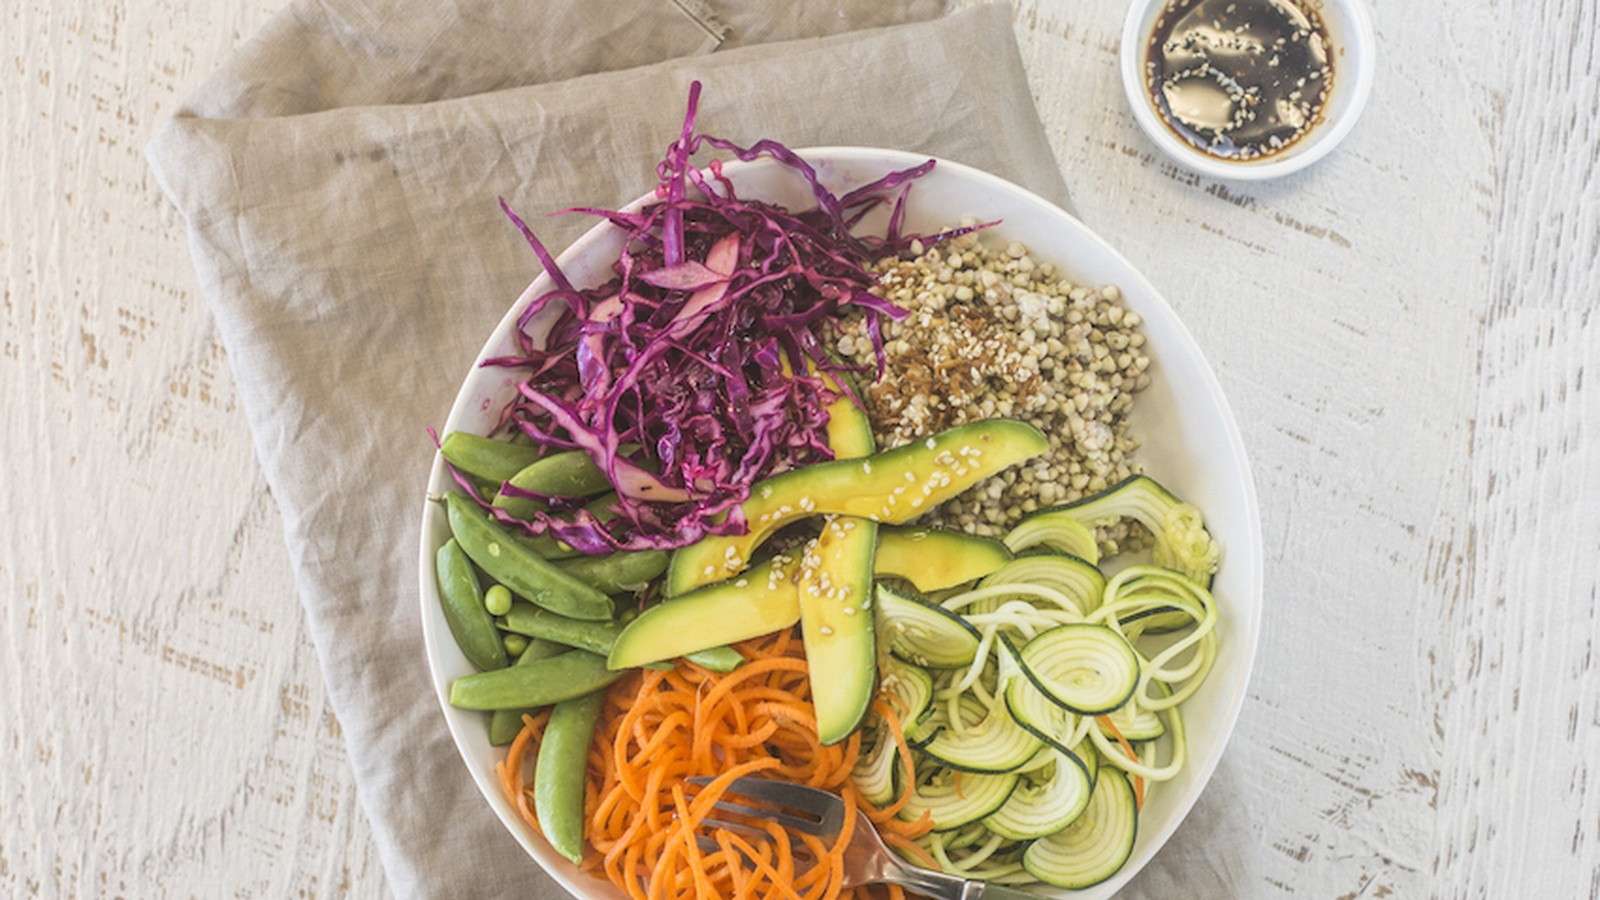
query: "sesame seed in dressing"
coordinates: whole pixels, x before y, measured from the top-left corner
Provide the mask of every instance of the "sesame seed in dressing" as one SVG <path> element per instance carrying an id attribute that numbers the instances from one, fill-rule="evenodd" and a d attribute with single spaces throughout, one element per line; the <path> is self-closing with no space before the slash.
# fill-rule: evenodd
<path id="1" fill-rule="evenodd" d="M 1296 0 L 1171 0 L 1156 22 L 1146 53 L 1146 86 L 1166 127 L 1180 139 L 1212 156 L 1225 160 L 1246 161 L 1267 157 L 1294 144 L 1320 122 L 1333 70 L 1328 38 L 1313 3 Z"/>

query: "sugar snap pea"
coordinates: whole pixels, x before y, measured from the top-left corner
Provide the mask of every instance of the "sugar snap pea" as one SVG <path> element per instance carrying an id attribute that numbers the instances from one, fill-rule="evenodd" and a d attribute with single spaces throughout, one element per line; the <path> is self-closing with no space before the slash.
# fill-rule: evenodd
<path id="1" fill-rule="evenodd" d="M 686 655 L 685 659 L 711 671 L 722 673 L 732 672 L 746 661 L 738 651 L 727 645 L 722 645 L 694 652 Z"/>
<path id="2" fill-rule="evenodd" d="M 534 535 L 530 536 L 517 531 L 511 531 L 513 538 L 546 560 L 557 560 L 573 558 L 582 555 L 578 550 L 547 534 Z M 602 522 L 608 521 L 616 516 L 612 508 L 617 498 L 615 493 L 608 493 L 586 504 L 583 508 Z"/>
<path id="3" fill-rule="evenodd" d="M 585 782 L 589 748 L 604 699 L 604 691 L 595 692 L 559 703 L 554 707 L 538 750 L 534 774 L 534 804 L 541 831 L 556 851 L 576 864 L 581 860 L 583 850 Z"/>
<path id="4" fill-rule="evenodd" d="M 566 497 L 589 497 L 609 491 L 612 487 L 604 472 L 582 451 L 574 450 L 554 453 L 534 461 L 504 481 L 513 487 L 542 494 Z M 527 518 L 535 512 L 547 510 L 549 505 L 540 500 L 518 496 L 503 490 L 493 500 L 493 504 L 520 518 Z"/>
<path id="5" fill-rule="evenodd" d="M 616 638 L 631 617 L 625 614 L 610 622 L 583 621 L 562 616 L 518 600 L 509 612 L 495 621 L 498 627 L 508 632 L 584 650 L 607 657 Z M 717 672 L 730 672 L 744 662 L 744 657 L 731 647 L 717 646 L 690 654 L 685 658 L 707 669 Z M 658 665 L 653 664 L 646 667 L 670 669 L 673 663 L 666 661 Z"/>
<path id="6" fill-rule="evenodd" d="M 654 579 L 666 571 L 670 558 L 668 552 L 656 550 L 621 551 L 605 555 L 585 556 L 562 560 L 556 566 L 569 575 L 606 594 L 639 593 Z"/>
<path id="7" fill-rule="evenodd" d="M 489 728 L 489 738 L 491 745 L 500 746 L 510 744 L 522 728 L 522 714 L 534 711 L 530 709 L 496 710 L 491 713 Z M 528 640 L 528 645 L 513 665 L 522 666 L 566 652 L 571 649 L 562 644 L 533 638 Z"/>
<path id="8" fill-rule="evenodd" d="M 446 497 L 450 529 L 465 554 L 491 577 L 525 599 L 558 613 L 585 620 L 609 620 L 613 614 L 613 603 L 605 594 L 569 575 L 513 538 L 508 531 L 459 493 L 451 492 Z"/>
<path id="9" fill-rule="evenodd" d="M 513 601 L 512 608 L 495 622 L 503 630 L 584 650 L 604 656 L 609 654 L 611 646 L 623 626 L 623 622 L 581 620 L 555 613 L 528 602 Z"/>
<path id="10" fill-rule="evenodd" d="M 517 710 L 547 706 L 603 688 L 622 676 L 623 672 L 608 670 L 605 657 L 582 650 L 569 650 L 558 655 L 515 666 L 460 677 L 451 684 L 450 703 L 457 708 L 479 710 Z"/>
<path id="11" fill-rule="evenodd" d="M 580 556 L 580 551 L 547 534 L 528 535 L 515 530 L 508 530 L 513 539 L 540 557 L 552 561 Z"/>
<path id="12" fill-rule="evenodd" d="M 541 452 L 538 447 L 516 444 L 464 432 L 450 432 L 440 442 L 440 454 L 458 469 L 468 474 L 498 486 L 540 458 Z"/>
<path id="13" fill-rule="evenodd" d="M 436 552 L 436 574 L 441 601 L 441 608 L 448 626 L 457 644 L 469 661 L 480 669 L 489 670 L 502 668 L 508 665 L 508 659 L 498 631 L 484 604 L 484 594 L 473 565 L 457 541 L 452 537 Z"/>

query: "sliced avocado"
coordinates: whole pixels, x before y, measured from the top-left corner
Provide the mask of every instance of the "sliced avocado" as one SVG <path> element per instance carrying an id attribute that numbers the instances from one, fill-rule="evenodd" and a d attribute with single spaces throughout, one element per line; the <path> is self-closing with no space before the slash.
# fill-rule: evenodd
<path id="1" fill-rule="evenodd" d="M 614 669 L 629 668 L 678 657 L 791 627 L 801 618 L 796 585 L 799 561 L 786 557 L 775 557 L 734 579 L 666 600 L 644 611 L 621 631 L 611 646 L 607 664 Z"/>
<path id="2" fill-rule="evenodd" d="M 814 362 L 807 357 L 806 366 L 808 374 L 820 377 L 825 387 L 840 396 L 826 407 L 829 417 L 826 429 L 827 442 L 836 460 L 859 458 L 870 455 L 876 448 L 869 417 L 851 397 L 858 392 L 845 390 L 842 374 L 818 370 Z M 785 354 L 780 359 L 780 368 L 786 376 L 794 370 Z"/>
<path id="3" fill-rule="evenodd" d="M 836 743 L 853 732 L 867 713 L 876 685 L 876 656 L 872 613 L 866 602 L 871 596 L 876 524 L 863 518 L 837 517 L 824 528 L 824 538 L 835 530 L 856 533 L 818 541 L 813 546 L 820 564 L 838 563 L 842 570 L 802 574 L 799 593 L 802 633 L 807 648 L 808 670 L 822 744 Z M 844 388 L 844 373 L 818 372 L 814 363 L 807 359 L 808 371 L 820 375 L 825 386 L 839 395 L 828 407 L 827 441 L 836 461 L 869 457 L 877 447 L 868 415 L 855 401 L 856 391 Z M 864 568 L 860 556 L 868 556 Z M 833 591 L 837 598 L 824 596 Z"/>
<path id="4" fill-rule="evenodd" d="M 1035 427 L 1019 420 L 989 419 L 952 428 L 922 440 L 857 460 L 835 460 L 785 472 L 756 484 L 741 508 L 750 526 L 744 535 L 709 537 L 674 552 L 665 583 L 666 594 L 672 596 L 734 576 L 745 568 L 755 548 L 780 528 L 810 515 L 843 514 L 893 525 L 908 522 L 992 475 L 1046 450 L 1049 440 Z"/>
<path id="5" fill-rule="evenodd" d="M 876 450 L 870 419 L 866 413 L 843 387 L 840 380 L 833 373 L 821 372 L 821 378 L 826 386 L 840 395 L 826 407 L 829 417 L 827 428 L 828 443 L 836 460 L 867 457 Z"/>
<path id="6" fill-rule="evenodd" d="M 928 593 L 962 585 L 990 574 L 1012 560 L 1012 552 L 1000 541 L 945 529 L 880 527 L 875 569 L 877 577 L 898 577 L 911 582 L 918 591 Z"/>
<path id="7" fill-rule="evenodd" d="M 877 544 L 877 524 L 866 519 L 840 516 L 828 518 L 817 538 L 807 546 L 800 572 L 797 593 L 813 703 L 816 711 L 819 740 L 825 745 L 840 742 L 856 729 L 869 709 L 876 685 L 876 646 L 870 602 L 873 595 L 873 560 Z"/>

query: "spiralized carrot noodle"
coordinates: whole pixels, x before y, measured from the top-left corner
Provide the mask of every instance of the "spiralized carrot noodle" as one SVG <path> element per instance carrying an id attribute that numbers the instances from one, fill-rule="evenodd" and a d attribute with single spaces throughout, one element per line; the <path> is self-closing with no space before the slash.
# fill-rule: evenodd
<path id="1" fill-rule="evenodd" d="M 859 734 L 828 747 L 818 741 L 802 644 L 793 628 L 736 645 L 747 661 L 732 673 L 718 674 L 680 659 L 672 670 L 639 670 L 614 683 L 608 691 L 589 756 L 585 799 L 586 847 L 579 869 L 614 884 L 635 900 L 678 900 L 727 897 L 754 900 L 904 900 L 901 889 L 878 885 L 842 890 L 844 848 L 855 828 L 876 827 L 892 845 L 916 850 L 910 841 L 931 829 L 927 817 L 912 823 L 895 817 L 905 798 L 880 808 L 865 800 L 849 780 L 860 749 Z M 815 786 L 843 796 L 850 811 L 837 839 L 828 845 L 813 837 L 790 835 L 768 821 L 735 831 L 701 824 L 736 777 L 755 775 Z M 520 816 L 537 830 L 530 777 L 548 716 L 529 716 L 499 769 L 500 784 Z M 880 698 L 873 707 L 904 745 L 896 712 Z M 686 782 L 691 776 L 713 778 L 704 788 Z"/>

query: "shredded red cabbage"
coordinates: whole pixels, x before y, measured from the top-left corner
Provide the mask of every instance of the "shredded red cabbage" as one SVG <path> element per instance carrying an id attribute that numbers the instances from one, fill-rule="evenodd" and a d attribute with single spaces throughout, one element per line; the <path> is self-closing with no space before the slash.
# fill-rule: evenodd
<path id="1" fill-rule="evenodd" d="M 738 511 L 753 482 L 778 472 L 832 458 L 825 439 L 828 404 L 838 398 L 803 362 L 827 372 L 843 368 L 825 350 L 823 325 L 853 307 L 866 312 L 883 371 L 878 316 L 903 317 L 906 313 L 872 292 L 872 261 L 911 245 L 899 232 L 904 189 L 933 166 L 933 160 L 837 196 L 823 186 L 813 168 L 788 148 L 768 140 L 746 147 L 694 132 L 700 84 L 691 84 L 683 129 L 658 167 L 657 199 L 637 211 L 569 210 L 599 216 L 626 230 L 628 239 L 608 284 L 580 291 L 567 279 L 529 227 L 502 202 L 503 209 L 527 239 L 555 286 L 531 304 L 519 329 L 520 354 L 488 360 L 485 365 L 526 368 L 529 373 L 502 417 L 504 429 L 516 428 L 550 450 L 581 448 L 616 485 L 615 517 L 603 522 L 581 508 L 568 515 L 540 514 L 525 522 L 495 509 L 497 517 L 530 533 L 548 533 L 586 553 L 682 547 L 709 534 L 742 533 L 747 527 Z M 801 213 L 738 195 L 716 160 L 701 169 L 689 161 L 704 144 L 744 160 L 768 156 L 796 170 L 809 184 L 817 206 Z M 869 209 L 892 202 L 889 233 L 882 237 L 855 237 L 850 230 Z M 560 310 L 543 346 L 536 346 L 525 328 L 531 318 L 558 301 Z"/>

